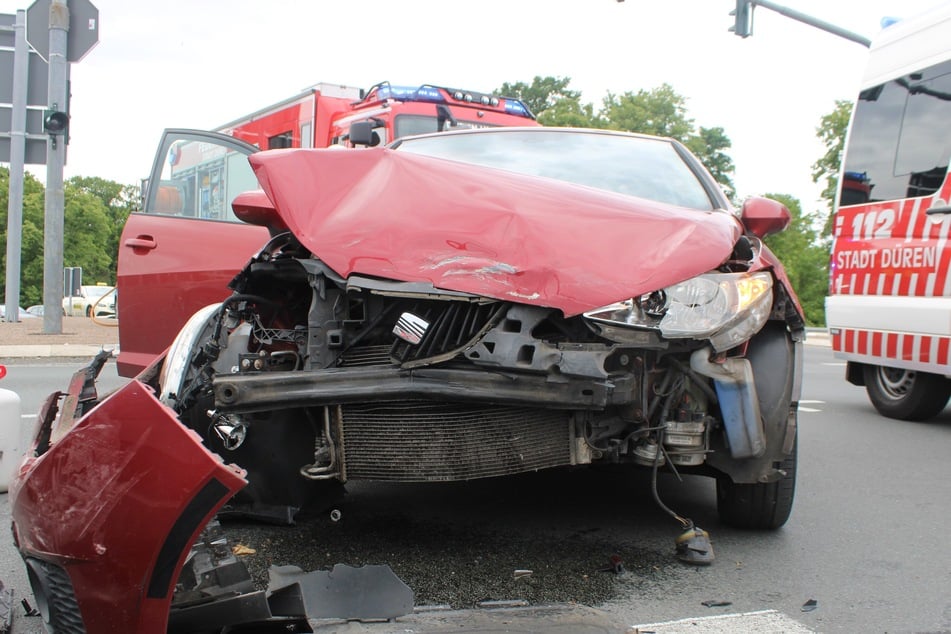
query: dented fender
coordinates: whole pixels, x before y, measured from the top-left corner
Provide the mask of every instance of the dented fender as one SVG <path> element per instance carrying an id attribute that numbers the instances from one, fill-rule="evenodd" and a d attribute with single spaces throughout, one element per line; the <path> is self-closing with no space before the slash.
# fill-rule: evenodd
<path id="1" fill-rule="evenodd" d="M 148 386 L 134 379 L 70 425 L 66 411 L 54 422 L 57 396 L 51 397 L 41 414 L 33 450 L 22 462 L 9 492 L 15 544 L 26 561 L 33 590 L 46 622 L 56 631 L 80 617 L 87 632 L 122 631 L 144 633 L 165 632 L 174 588 L 191 545 L 205 525 L 231 496 L 246 485 L 243 469 L 224 463 L 204 447 L 199 436 L 181 424 L 172 410 L 161 403 Z M 63 401 L 68 405 L 81 387 L 74 381 Z"/>

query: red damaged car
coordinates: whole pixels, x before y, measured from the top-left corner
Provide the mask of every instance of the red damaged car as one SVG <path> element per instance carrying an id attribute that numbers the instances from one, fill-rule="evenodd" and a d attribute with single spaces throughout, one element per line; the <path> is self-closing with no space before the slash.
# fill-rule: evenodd
<path id="1" fill-rule="evenodd" d="M 558 128 L 501 128 L 434 134 L 400 140 L 387 147 L 347 150 L 281 150 L 258 152 L 231 139 L 182 131 L 168 135 L 153 172 L 146 211 L 129 220 L 120 257 L 121 366 L 126 373 L 148 366 L 128 387 L 99 402 L 87 379 L 79 378 L 55 418 L 55 398 L 40 427 L 36 449 L 20 472 L 13 498 L 14 534 L 37 585 L 67 597 L 58 613 L 76 612 L 88 623 L 122 620 L 128 631 L 164 631 L 165 623 L 142 630 L 143 618 L 169 611 L 190 545 L 216 511 L 290 522 L 300 510 L 323 508 L 347 481 L 457 481 L 574 465 L 620 464 L 716 477 L 721 520 L 737 527 L 774 529 L 786 523 L 793 501 L 804 321 L 783 268 L 761 239 L 789 224 L 788 211 L 775 201 L 751 198 L 737 213 L 699 161 L 676 141 L 626 133 Z M 104 585 L 104 570 L 116 565 L 123 575 Z"/>

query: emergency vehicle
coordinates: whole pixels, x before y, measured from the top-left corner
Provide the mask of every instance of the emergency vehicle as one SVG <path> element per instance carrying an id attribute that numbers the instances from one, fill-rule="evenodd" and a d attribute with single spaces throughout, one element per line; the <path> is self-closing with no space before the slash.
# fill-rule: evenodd
<path id="1" fill-rule="evenodd" d="M 296 148 L 321 148 L 336 145 L 370 145 L 385 144 L 399 137 L 463 128 L 538 125 L 529 109 L 521 100 L 466 90 L 427 85 L 415 86 L 397 86 L 384 81 L 365 90 L 343 85 L 323 83 L 317 84 L 294 96 L 224 125 L 217 130 L 263 149 Z M 356 130 L 366 130 L 370 134 L 365 143 L 354 143 L 363 139 L 351 138 L 353 124 L 358 124 Z"/>
<path id="2" fill-rule="evenodd" d="M 864 385 L 873 406 L 886 417 L 921 421 L 941 413 L 951 395 L 951 253 L 948 242 L 951 231 L 951 179 L 947 178 L 951 149 L 951 4 L 947 4 L 887 27 L 871 46 L 869 59 L 848 131 L 835 213 L 826 316 L 835 355 L 847 361 L 846 380 L 856 385 Z"/>

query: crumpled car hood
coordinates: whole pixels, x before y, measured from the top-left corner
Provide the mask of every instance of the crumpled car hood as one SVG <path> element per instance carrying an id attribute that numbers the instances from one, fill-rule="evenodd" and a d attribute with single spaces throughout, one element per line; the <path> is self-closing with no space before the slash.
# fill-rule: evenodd
<path id="1" fill-rule="evenodd" d="M 310 251 L 343 277 L 356 274 L 410 282 L 428 282 L 437 288 L 558 309 L 571 316 L 664 287 L 718 267 L 727 258 L 743 229 L 729 212 L 692 210 L 548 179 L 381 148 L 350 151 L 318 150 L 285 150 L 262 152 L 248 157 L 258 179 L 285 224 Z"/>

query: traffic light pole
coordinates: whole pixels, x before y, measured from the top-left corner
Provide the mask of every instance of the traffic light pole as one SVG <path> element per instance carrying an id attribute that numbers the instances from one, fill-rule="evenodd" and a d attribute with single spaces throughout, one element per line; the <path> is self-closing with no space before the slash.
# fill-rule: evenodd
<path id="1" fill-rule="evenodd" d="M 63 179 L 66 144 L 66 137 L 50 133 L 47 150 L 47 160 L 44 231 L 44 315 L 43 332 L 49 334 L 60 334 L 62 330 L 63 269 L 64 221 L 64 184 Z M 67 102 L 67 78 L 68 74 L 67 43 L 69 24 L 69 12 L 66 0 L 51 0 L 49 16 L 49 60 L 48 93 L 51 110 L 64 110 Z"/>
<path id="2" fill-rule="evenodd" d="M 26 12 L 21 10 L 16 12 L 15 31 L 15 47 L 13 81 L 13 105 L 11 117 L 11 128 L 6 261 L 7 266 L 5 285 L 5 319 L 9 322 L 19 322 L 20 279 L 22 246 L 22 221 L 24 186 L 24 172 L 26 135 L 27 85 L 29 50 L 25 34 Z"/>
<path id="3" fill-rule="evenodd" d="M 730 29 L 740 36 L 745 37 L 752 35 L 752 13 L 754 7 L 761 6 L 790 18 L 865 46 L 869 47 L 871 42 L 868 38 L 824 21 L 768 0 L 736 0 L 736 10 L 730 13 L 736 17 L 736 25 Z"/>

